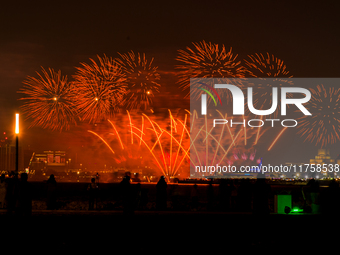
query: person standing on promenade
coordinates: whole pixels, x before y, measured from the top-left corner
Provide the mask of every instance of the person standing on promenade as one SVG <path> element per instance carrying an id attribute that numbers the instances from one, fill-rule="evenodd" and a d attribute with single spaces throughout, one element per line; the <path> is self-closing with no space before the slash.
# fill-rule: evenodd
<path id="1" fill-rule="evenodd" d="M 252 191 L 252 185 L 249 179 L 241 179 L 240 185 L 238 189 L 237 195 L 238 195 L 237 201 L 238 209 L 239 210 L 243 212 L 250 212 L 251 210 Z"/>
<path id="2" fill-rule="evenodd" d="M 95 204 L 96 206 L 96 201 L 97 197 L 98 187 L 96 183 L 95 182 L 95 178 L 92 178 L 91 181 L 91 183 L 89 184 L 87 189 L 89 194 L 89 210 L 94 210 Z"/>
<path id="3" fill-rule="evenodd" d="M 270 211 L 269 206 L 269 194 L 270 196 L 271 189 L 270 185 L 266 183 L 266 180 L 264 175 L 263 174 L 259 174 L 253 188 L 253 213 L 257 215 L 269 215 Z"/>
<path id="4" fill-rule="evenodd" d="M 7 184 L 5 180 L 5 174 L 2 174 L 0 178 L 0 208 L 5 208 L 5 203 L 7 188 Z"/>
<path id="5" fill-rule="evenodd" d="M 313 214 L 317 214 L 320 213 L 320 190 L 319 183 L 318 181 L 314 181 L 313 183 L 312 181 L 310 188 L 311 206 L 312 212 Z"/>
<path id="6" fill-rule="evenodd" d="M 219 192 L 219 209 L 223 211 L 224 211 L 228 210 L 230 206 L 231 192 L 231 188 L 229 183 L 227 179 L 221 179 L 220 182 L 218 190 Z"/>
<path id="7" fill-rule="evenodd" d="M 11 214 L 14 213 L 16 205 L 18 189 L 18 175 L 13 172 L 15 171 L 11 171 L 9 175 L 9 178 L 6 179 L 7 187 L 6 198 L 7 210 L 7 214 Z"/>
<path id="8" fill-rule="evenodd" d="M 209 184 L 207 188 L 207 210 L 211 211 L 212 209 L 213 211 L 214 199 L 214 194 L 213 179 L 211 178 L 209 182 Z"/>
<path id="9" fill-rule="evenodd" d="M 340 192 L 339 183 L 338 183 L 333 179 L 330 183 L 328 188 L 324 189 L 320 194 L 321 210 L 321 212 L 325 214 L 329 214 L 338 215 L 340 212 Z"/>
<path id="10" fill-rule="evenodd" d="M 52 173 L 47 181 L 47 210 L 51 210 L 56 209 L 56 197 L 57 183 L 53 174 Z"/>
<path id="11" fill-rule="evenodd" d="M 141 203 L 142 191 L 140 182 L 138 182 L 136 186 L 135 193 L 136 197 L 135 202 L 135 208 L 137 209 L 141 207 Z"/>
<path id="12" fill-rule="evenodd" d="M 30 216 L 32 212 L 32 192 L 30 183 L 28 183 L 28 177 L 27 173 L 22 173 L 18 187 L 18 192 L 17 207 L 18 215 L 21 216 Z"/>
<path id="13" fill-rule="evenodd" d="M 156 191 L 157 189 L 156 198 L 156 206 L 157 210 L 165 210 L 167 207 L 167 184 L 165 180 L 164 176 L 161 176 L 160 179 L 156 185 Z"/>
<path id="14" fill-rule="evenodd" d="M 196 211 L 198 208 L 199 201 L 198 190 L 197 184 L 195 183 L 192 188 L 191 191 L 191 210 Z"/>
<path id="15" fill-rule="evenodd" d="M 126 175 L 120 183 L 120 193 L 123 206 L 123 213 L 127 215 L 133 214 L 135 205 L 134 203 L 135 199 L 134 198 L 130 181 L 130 176 Z"/>

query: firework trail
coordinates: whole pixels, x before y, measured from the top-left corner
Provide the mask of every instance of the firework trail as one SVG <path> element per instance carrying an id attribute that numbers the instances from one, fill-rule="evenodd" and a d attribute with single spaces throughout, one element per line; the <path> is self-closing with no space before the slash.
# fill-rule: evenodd
<path id="1" fill-rule="evenodd" d="M 42 67 L 42 74 L 38 73 L 38 78 L 32 77 L 29 76 L 24 82 L 24 88 L 18 91 L 26 96 L 20 99 L 26 101 L 22 107 L 23 111 L 29 119 L 32 119 L 30 126 L 39 126 L 43 128 L 47 128 L 53 130 L 58 130 L 60 131 L 69 129 L 71 125 L 76 125 L 77 115 L 76 107 L 75 107 L 73 90 L 71 84 L 67 81 L 67 77 L 61 75 L 61 71 L 56 72 L 52 69 L 46 70 Z"/>
<path id="2" fill-rule="evenodd" d="M 174 117 L 169 109 L 169 118 L 166 120 L 161 120 L 153 116 L 141 115 L 136 115 L 132 116 L 128 111 L 128 121 L 119 121 L 119 124 L 109 120 L 113 132 L 103 134 L 99 134 L 91 130 L 88 131 L 93 134 L 101 140 L 108 148 L 111 152 L 116 162 L 122 162 L 126 163 L 130 159 L 138 160 L 145 166 L 139 165 L 143 168 L 151 166 L 157 169 L 159 174 L 170 178 L 175 176 L 180 173 L 188 174 L 189 154 L 189 145 L 190 145 L 187 114 L 182 121 Z"/>
<path id="3" fill-rule="evenodd" d="M 209 122 L 206 117 L 202 118 L 199 117 L 196 111 L 194 111 L 191 117 L 191 152 L 190 157 L 193 165 L 198 166 L 207 165 L 205 166 L 226 165 L 257 164 L 252 162 L 257 162 L 256 156 L 257 146 L 264 146 L 260 138 L 263 136 L 266 130 L 258 128 L 253 128 L 241 125 L 236 127 L 231 128 L 228 124 L 215 126 L 209 124 Z M 240 122 L 247 119 L 247 116 L 233 118 L 233 121 Z M 221 112 L 217 111 L 218 115 L 223 119 L 227 119 L 227 113 L 224 117 Z M 199 175 L 208 175 L 203 173 L 196 173 Z"/>
<path id="4" fill-rule="evenodd" d="M 124 73 L 116 62 L 111 58 L 109 58 L 104 55 L 104 57 L 97 56 L 99 62 L 97 62 L 91 58 L 91 64 L 81 63 L 82 67 L 77 67 L 77 72 L 74 76 L 74 87 L 76 95 L 76 106 L 82 120 L 85 120 L 93 123 L 111 117 L 114 112 L 120 107 L 124 96 L 126 93 L 126 79 Z"/>
<path id="5" fill-rule="evenodd" d="M 261 140 L 261 138 L 266 132 L 266 128 L 254 128 L 240 125 L 236 128 L 231 128 L 227 125 L 221 125 L 217 128 L 214 128 L 206 122 L 206 120 L 198 119 L 198 115 L 196 111 L 191 114 L 188 110 L 184 117 L 174 116 L 169 109 L 169 118 L 165 119 L 144 115 L 133 115 L 129 113 L 125 116 L 126 122 L 117 117 L 120 120 L 115 122 L 109 120 L 112 130 L 102 134 L 89 130 L 89 132 L 96 136 L 100 141 L 104 143 L 117 163 L 139 162 L 141 169 L 152 166 L 151 169 L 157 169 L 158 174 L 166 176 L 170 178 L 179 175 L 180 173 L 181 177 L 190 176 L 189 169 L 190 164 L 195 165 L 226 165 L 257 164 L 259 160 L 256 149 L 266 146 L 270 143 L 269 151 L 276 144 L 284 131 L 279 132 L 278 136 Z M 188 114 L 192 115 L 191 120 L 189 122 Z M 237 119 L 233 119 L 236 121 L 242 121 Z"/>
<path id="6" fill-rule="evenodd" d="M 212 44 L 211 42 L 207 43 L 204 41 L 198 43 L 194 43 L 192 48 L 188 47 L 184 50 L 178 50 L 178 55 L 176 60 L 182 63 L 175 67 L 179 70 L 178 75 L 179 79 L 178 82 L 183 89 L 184 90 L 190 88 L 190 82 L 190 78 L 216 78 L 218 83 L 218 78 L 242 78 L 245 74 L 245 70 L 240 61 L 237 60 L 237 55 L 232 54 L 232 49 L 227 50 L 224 45 Z M 194 97 L 199 98 L 202 93 L 202 90 L 191 88 Z M 228 98 L 229 93 L 221 95 Z"/>
<path id="7" fill-rule="evenodd" d="M 305 107 L 312 113 L 312 116 L 304 116 L 298 119 L 299 123 L 298 127 L 299 129 L 298 134 L 299 134 L 306 139 L 303 141 L 308 141 L 317 145 L 324 147 L 329 144 L 332 144 L 340 140 L 339 132 L 340 128 L 340 111 L 339 98 L 340 88 L 328 87 L 330 88 L 325 88 L 325 86 L 321 84 L 315 88 L 317 89 L 311 88 L 312 98 Z"/>
<path id="8" fill-rule="evenodd" d="M 123 103 L 127 109 L 140 109 L 144 110 L 148 108 L 152 103 L 152 98 L 155 94 L 159 92 L 160 84 L 158 83 L 160 79 L 160 75 L 157 71 L 157 67 L 153 66 L 153 58 L 148 61 L 144 53 L 143 54 L 139 53 L 136 54 L 132 51 L 128 53 L 124 54 L 117 53 L 121 56 L 116 59 L 126 76 L 127 82 L 127 92 L 124 97 L 124 101 Z"/>

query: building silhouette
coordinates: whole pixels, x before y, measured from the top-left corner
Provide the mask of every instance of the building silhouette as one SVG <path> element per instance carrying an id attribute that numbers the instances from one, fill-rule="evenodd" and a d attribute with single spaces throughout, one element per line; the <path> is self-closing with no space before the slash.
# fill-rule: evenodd
<path id="1" fill-rule="evenodd" d="M 325 149 L 319 149 L 317 154 L 314 159 L 310 159 L 309 172 L 313 173 L 312 174 L 312 177 L 317 178 L 335 178 L 334 173 L 337 174 L 334 170 L 334 166 L 335 168 L 337 163 L 338 165 L 340 162 L 339 160 L 332 159 L 330 155 L 330 151 Z"/>
<path id="2" fill-rule="evenodd" d="M 16 171 L 16 149 L 15 145 L 12 145 L 12 142 L 8 137 L 6 132 L 3 132 L 0 137 L 0 172 L 6 174 L 7 174 L 12 171 Z M 20 145 L 18 150 L 19 156 L 19 163 L 18 168 L 19 172 L 24 170 L 24 154 L 21 146 Z"/>

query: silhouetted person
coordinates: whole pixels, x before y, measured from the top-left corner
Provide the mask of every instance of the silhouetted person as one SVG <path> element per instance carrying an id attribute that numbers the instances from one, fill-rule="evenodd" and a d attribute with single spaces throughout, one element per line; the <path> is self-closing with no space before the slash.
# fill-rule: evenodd
<path id="1" fill-rule="evenodd" d="M 9 178 L 6 179 L 7 185 L 6 199 L 7 209 L 7 213 L 10 214 L 14 213 L 16 206 L 18 190 L 18 175 L 16 174 L 12 171 L 9 175 Z"/>
<path id="2" fill-rule="evenodd" d="M 231 188 L 229 180 L 223 179 L 222 179 L 219 185 L 219 205 L 221 210 L 228 210 L 230 206 L 231 190 Z"/>
<path id="3" fill-rule="evenodd" d="M 156 206 L 157 210 L 165 210 L 167 207 L 167 184 L 165 180 L 164 176 L 161 176 L 160 179 L 156 185 L 156 191 L 157 189 L 156 198 Z"/>
<path id="4" fill-rule="evenodd" d="M 267 184 L 264 175 L 259 174 L 257 180 L 254 185 L 253 192 L 253 213 L 259 215 L 266 215 L 270 213 L 269 208 L 269 197 L 271 190 L 271 188 L 269 184 Z"/>
<path id="5" fill-rule="evenodd" d="M 195 183 L 192 188 L 191 193 L 191 206 L 193 210 L 197 210 L 198 209 L 199 199 L 197 184 Z"/>
<path id="6" fill-rule="evenodd" d="M 141 206 L 142 193 L 141 184 L 138 182 L 135 188 L 135 198 L 136 196 L 135 203 L 135 208 L 140 208 Z"/>
<path id="7" fill-rule="evenodd" d="M 316 182 L 314 178 L 312 178 L 307 182 L 306 186 L 302 188 L 302 191 L 305 197 L 305 204 L 304 211 L 311 212 L 312 212 L 311 205 L 311 186 Z"/>
<path id="8" fill-rule="evenodd" d="M 324 190 L 325 191 L 321 193 L 321 207 L 322 213 L 338 215 L 340 212 L 340 191 L 339 184 L 334 180 L 332 180 L 329 185 L 329 187 Z"/>
<path id="9" fill-rule="evenodd" d="M 56 209 L 56 197 L 57 187 L 57 183 L 53 174 L 51 174 L 49 178 L 46 183 L 47 183 L 47 209 L 50 210 Z"/>
<path id="10" fill-rule="evenodd" d="M 18 187 L 18 192 L 17 207 L 18 215 L 25 216 L 30 216 L 32 212 L 32 192 L 30 183 L 28 183 L 28 176 L 26 173 L 22 173 L 21 176 Z"/>
<path id="11" fill-rule="evenodd" d="M 123 210 L 124 214 L 132 214 L 134 209 L 134 203 L 133 194 L 130 182 L 130 176 L 126 175 L 120 183 L 120 192 L 123 206 Z"/>
<path id="12" fill-rule="evenodd" d="M 7 184 L 5 180 L 5 174 L 2 174 L 0 178 L 0 208 L 5 208 L 6 195 L 7 191 Z"/>
<path id="13" fill-rule="evenodd" d="M 241 179 L 240 185 L 238 189 L 238 209 L 241 211 L 246 212 L 250 212 L 251 210 L 252 191 L 252 186 L 249 179 Z"/>
<path id="14" fill-rule="evenodd" d="M 172 190 L 171 194 L 172 198 L 172 205 L 174 210 L 175 210 L 179 209 L 180 205 L 180 194 L 178 189 L 178 185 L 172 185 Z"/>
<path id="15" fill-rule="evenodd" d="M 311 205 L 312 213 L 319 213 L 320 211 L 320 191 L 319 182 L 314 180 L 310 184 L 310 195 Z"/>
<path id="16" fill-rule="evenodd" d="M 211 178 L 209 182 L 209 184 L 207 190 L 207 201 L 208 203 L 207 208 L 208 210 L 212 210 L 213 209 L 214 199 L 214 194 L 213 183 L 213 179 Z"/>
<path id="17" fill-rule="evenodd" d="M 95 180 L 96 178 L 96 183 L 99 184 L 99 182 L 100 176 L 98 172 L 96 174 Z"/>
<path id="18" fill-rule="evenodd" d="M 93 179 L 92 177 L 91 182 L 88 186 L 87 191 L 88 189 L 89 199 L 89 210 L 94 210 L 94 206 L 95 206 L 98 193 L 98 187 L 95 181 L 97 180 L 94 177 Z"/>
<path id="19" fill-rule="evenodd" d="M 238 188 L 238 181 L 237 179 L 233 179 L 233 181 L 232 179 L 230 183 L 231 193 L 231 207 L 232 209 L 236 209 L 237 204 Z"/>

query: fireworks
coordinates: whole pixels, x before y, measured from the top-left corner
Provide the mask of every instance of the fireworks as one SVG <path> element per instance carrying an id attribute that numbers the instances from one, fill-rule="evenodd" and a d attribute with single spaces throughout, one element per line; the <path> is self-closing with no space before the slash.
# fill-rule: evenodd
<path id="1" fill-rule="evenodd" d="M 93 134 L 103 142 L 111 152 L 114 159 L 117 163 L 131 164 L 126 168 L 137 168 L 137 165 L 130 165 L 138 162 L 138 167 L 152 166 L 153 169 L 157 169 L 159 175 L 174 177 L 180 173 L 182 178 L 184 176 L 189 176 L 189 165 L 234 165 L 247 163 L 257 164 L 259 159 L 256 154 L 257 152 L 257 146 L 263 146 L 267 145 L 268 139 L 260 141 L 267 129 L 263 128 L 255 128 L 239 126 L 238 128 L 231 128 L 227 125 L 222 125 L 215 129 L 205 121 L 198 118 L 197 112 L 190 113 L 189 110 L 182 118 L 173 116 L 169 109 L 169 119 L 163 119 L 154 116 L 140 115 L 131 115 L 128 113 L 124 121 L 120 120 L 115 123 L 109 120 L 112 131 L 102 134 L 89 130 L 89 132 Z M 272 141 L 268 150 L 270 150 L 282 135 L 286 128 L 284 128 Z M 193 115 L 189 124 L 188 114 Z"/>
<path id="2" fill-rule="evenodd" d="M 215 113 L 199 116 L 195 111 L 176 116 L 169 110 L 168 118 L 164 119 L 164 114 L 148 116 L 144 114 L 138 116 L 136 111 L 150 108 L 153 98 L 160 88 L 160 76 L 151 59 L 147 59 L 145 54 L 131 52 L 124 54 L 119 53 L 119 58 L 100 57 L 96 60 L 90 59 L 90 63 L 81 63 L 81 67 L 77 67 L 73 82 L 68 82 L 67 77 L 50 69 L 38 74 L 37 78 L 29 77 L 24 82 L 25 86 L 20 92 L 26 96 L 21 100 L 27 100 L 23 106 L 24 113 L 32 120 L 31 126 L 38 126 L 55 130 L 67 130 L 79 120 L 92 123 L 108 119 L 112 131 L 104 134 L 95 130 L 88 130 L 103 145 L 107 146 L 118 164 L 124 163 L 126 168 L 151 167 L 163 175 L 174 177 L 180 173 L 188 174 L 189 165 L 227 165 L 256 164 L 259 159 L 258 155 L 276 149 L 280 142 L 288 132 L 286 126 L 274 130 L 266 126 L 251 126 L 248 121 L 263 123 L 269 116 L 260 116 L 254 117 L 248 112 L 241 116 L 231 114 L 232 107 L 224 107 L 224 100 L 229 103 L 230 90 L 215 90 L 209 82 L 192 80 L 198 86 L 193 91 L 192 97 L 198 99 L 202 93 L 207 93 L 215 104 Z M 184 89 L 190 88 L 189 78 L 212 78 L 214 84 L 230 82 L 243 89 L 248 81 L 253 90 L 254 107 L 259 110 L 271 109 L 272 103 L 272 87 L 292 86 L 291 75 L 282 60 L 268 53 L 248 55 L 243 67 L 235 54 L 223 45 L 208 43 L 203 41 L 179 51 L 176 60 L 182 63 L 177 66 L 179 82 Z M 319 85 L 311 90 L 313 97 L 306 106 L 313 115 L 299 118 L 298 132 L 304 139 L 322 147 L 340 141 L 339 97 L 340 89 Z M 210 121 L 214 114 L 216 118 L 235 122 L 234 126 L 222 124 L 214 127 Z M 247 73 L 250 77 L 240 84 L 233 82 L 238 78 L 244 78 Z M 219 112 L 223 107 L 217 108 L 218 102 L 222 107 L 222 101 L 225 112 L 223 115 Z M 280 112 L 280 98 L 278 98 L 278 107 L 273 114 Z M 129 110 L 125 116 L 120 113 L 123 108 Z M 253 82 L 252 77 L 260 78 Z M 113 112 L 117 118 L 113 121 Z M 266 140 L 261 138 L 266 134 Z"/>
<path id="3" fill-rule="evenodd" d="M 53 130 L 60 130 L 60 131 L 69 129 L 71 125 L 76 125 L 77 113 L 74 102 L 74 96 L 71 84 L 67 81 L 67 77 L 61 75 L 61 71 L 56 72 L 52 69 L 46 70 L 42 67 L 42 74 L 38 73 L 39 78 L 29 77 L 23 82 L 25 87 L 18 92 L 22 93 L 26 96 L 20 99 L 26 101 L 21 108 L 28 118 L 32 119 L 31 126 L 39 126 L 43 128 L 49 128 Z"/>
<path id="4" fill-rule="evenodd" d="M 259 144 L 264 145 L 259 141 L 267 129 L 263 128 L 253 128 L 242 125 L 231 127 L 228 124 L 220 125 L 213 127 L 211 120 L 217 116 L 223 119 L 227 118 L 227 114 L 225 117 L 218 111 L 215 112 L 216 116 L 209 118 L 209 121 L 206 117 L 202 118 L 194 110 L 191 120 L 191 152 L 190 157 L 194 166 L 210 166 L 223 165 L 228 166 L 251 163 L 256 165 L 256 151 Z M 233 118 L 233 121 L 237 122 L 241 122 L 247 119 L 247 116 L 241 116 L 243 117 Z"/>
<path id="5" fill-rule="evenodd" d="M 157 67 L 153 66 L 153 58 L 148 61 L 144 53 L 143 54 L 137 53 L 137 55 L 132 51 L 126 54 L 120 54 L 119 52 L 120 58 L 115 59 L 119 64 L 126 75 L 127 81 L 127 92 L 124 97 L 124 101 L 123 103 L 127 109 L 147 109 L 152 102 L 152 98 L 155 94 L 159 92 L 160 84 L 158 83 L 160 79 L 160 75 L 157 71 Z"/>
<path id="6" fill-rule="evenodd" d="M 218 44 L 207 43 L 204 41 L 197 43 L 193 43 L 194 48 L 187 47 L 186 50 L 179 50 L 176 60 L 182 63 L 176 67 L 180 70 L 178 74 L 179 78 L 178 82 L 183 89 L 188 89 L 190 86 L 190 78 L 240 78 L 244 77 L 245 70 L 240 61 L 237 61 L 237 55 L 232 54 L 232 49 L 227 50 L 224 45 L 219 46 Z M 202 91 L 200 90 L 192 90 L 197 98 L 199 98 Z"/>
<path id="7" fill-rule="evenodd" d="M 248 59 L 244 59 L 247 75 L 248 73 L 251 77 L 260 78 L 272 77 L 285 78 L 291 78 L 292 76 L 286 68 L 284 61 L 268 53 L 264 56 L 263 54 L 257 54 L 253 55 L 248 55 Z"/>
<path id="8" fill-rule="evenodd" d="M 253 55 L 248 55 L 248 58 L 243 60 L 247 75 L 248 76 L 256 78 L 262 78 L 263 84 L 254 89 L 254 100 L 253 105 L 258 109 L 270 109 L 272 104 L 272 87 L 292 86 L 294 84 L 288 79 L 293 77 L 287 69 L 284 61 L 268 53 L 265 55 L 257 53 Z M 273 115 L 275 118 L 280 110 L 280 99 L 277 110 Z M 292 95 L 288 93 L 287 97 L 292 97 Z"/>
<path id="9" fill-rule="evenodd" d="M 125 75 L 117 63 L 111 58 L 105 56 L 102 58 L 97 56 L 99 63 L 90 58 L 92 64 L 81 63 L 83 67 L 77 67 L 78 72 L 74 76 L 74 86 L 76 97 L 76 106 L 82 120 L 86 120 L 90 122 L 95 122 L 110 117 L 112 114 L 121 104 L 126 91 Z"/>
<path id="10" fill-rule="evenodd" d="M 93 134 L 101 140 L 108 147 L 117 163 L 123 162 L 127 164 L 130 161 L 139 163 L 138 167 L 152 166 L 153 168 L 158 169 L 159 174 L 164 176 L 173 177 L 180 173 L 188 174 L 189 154 L 190 144 L 187 113 L 182 120 L 175 118 L 169 109 L 169 120 L 163 120 L 152 116 L 150 117 L 144 114 L 139 116 L 131 116 L 128 111 L 126 120 L 115 123 L 109 120 L 109 122 L 112 128 L 112 132 L 106 133 L 101 135 L 91 130 L 88 131 Z"/>
<path id="11" fill-rule="evenodd" d="M 298 134 L 299 134 L 306 139 L 303 141 L 308 141 L 317 145 L 321 145 L 321 147 L 325 147 L 328 144 L 332 144 L 340 140 L 339 132 L 340 128 L 340 111 L 339 98 L 340 88 L 336 88 L 332 87 L 327 88 L 323 85 L 318 85 L 315 89 L 311 88 L 312 97 L 306 107 L 312 114 L 312 116 L 304 116 L 299 119 L 299 129 Z"/>

